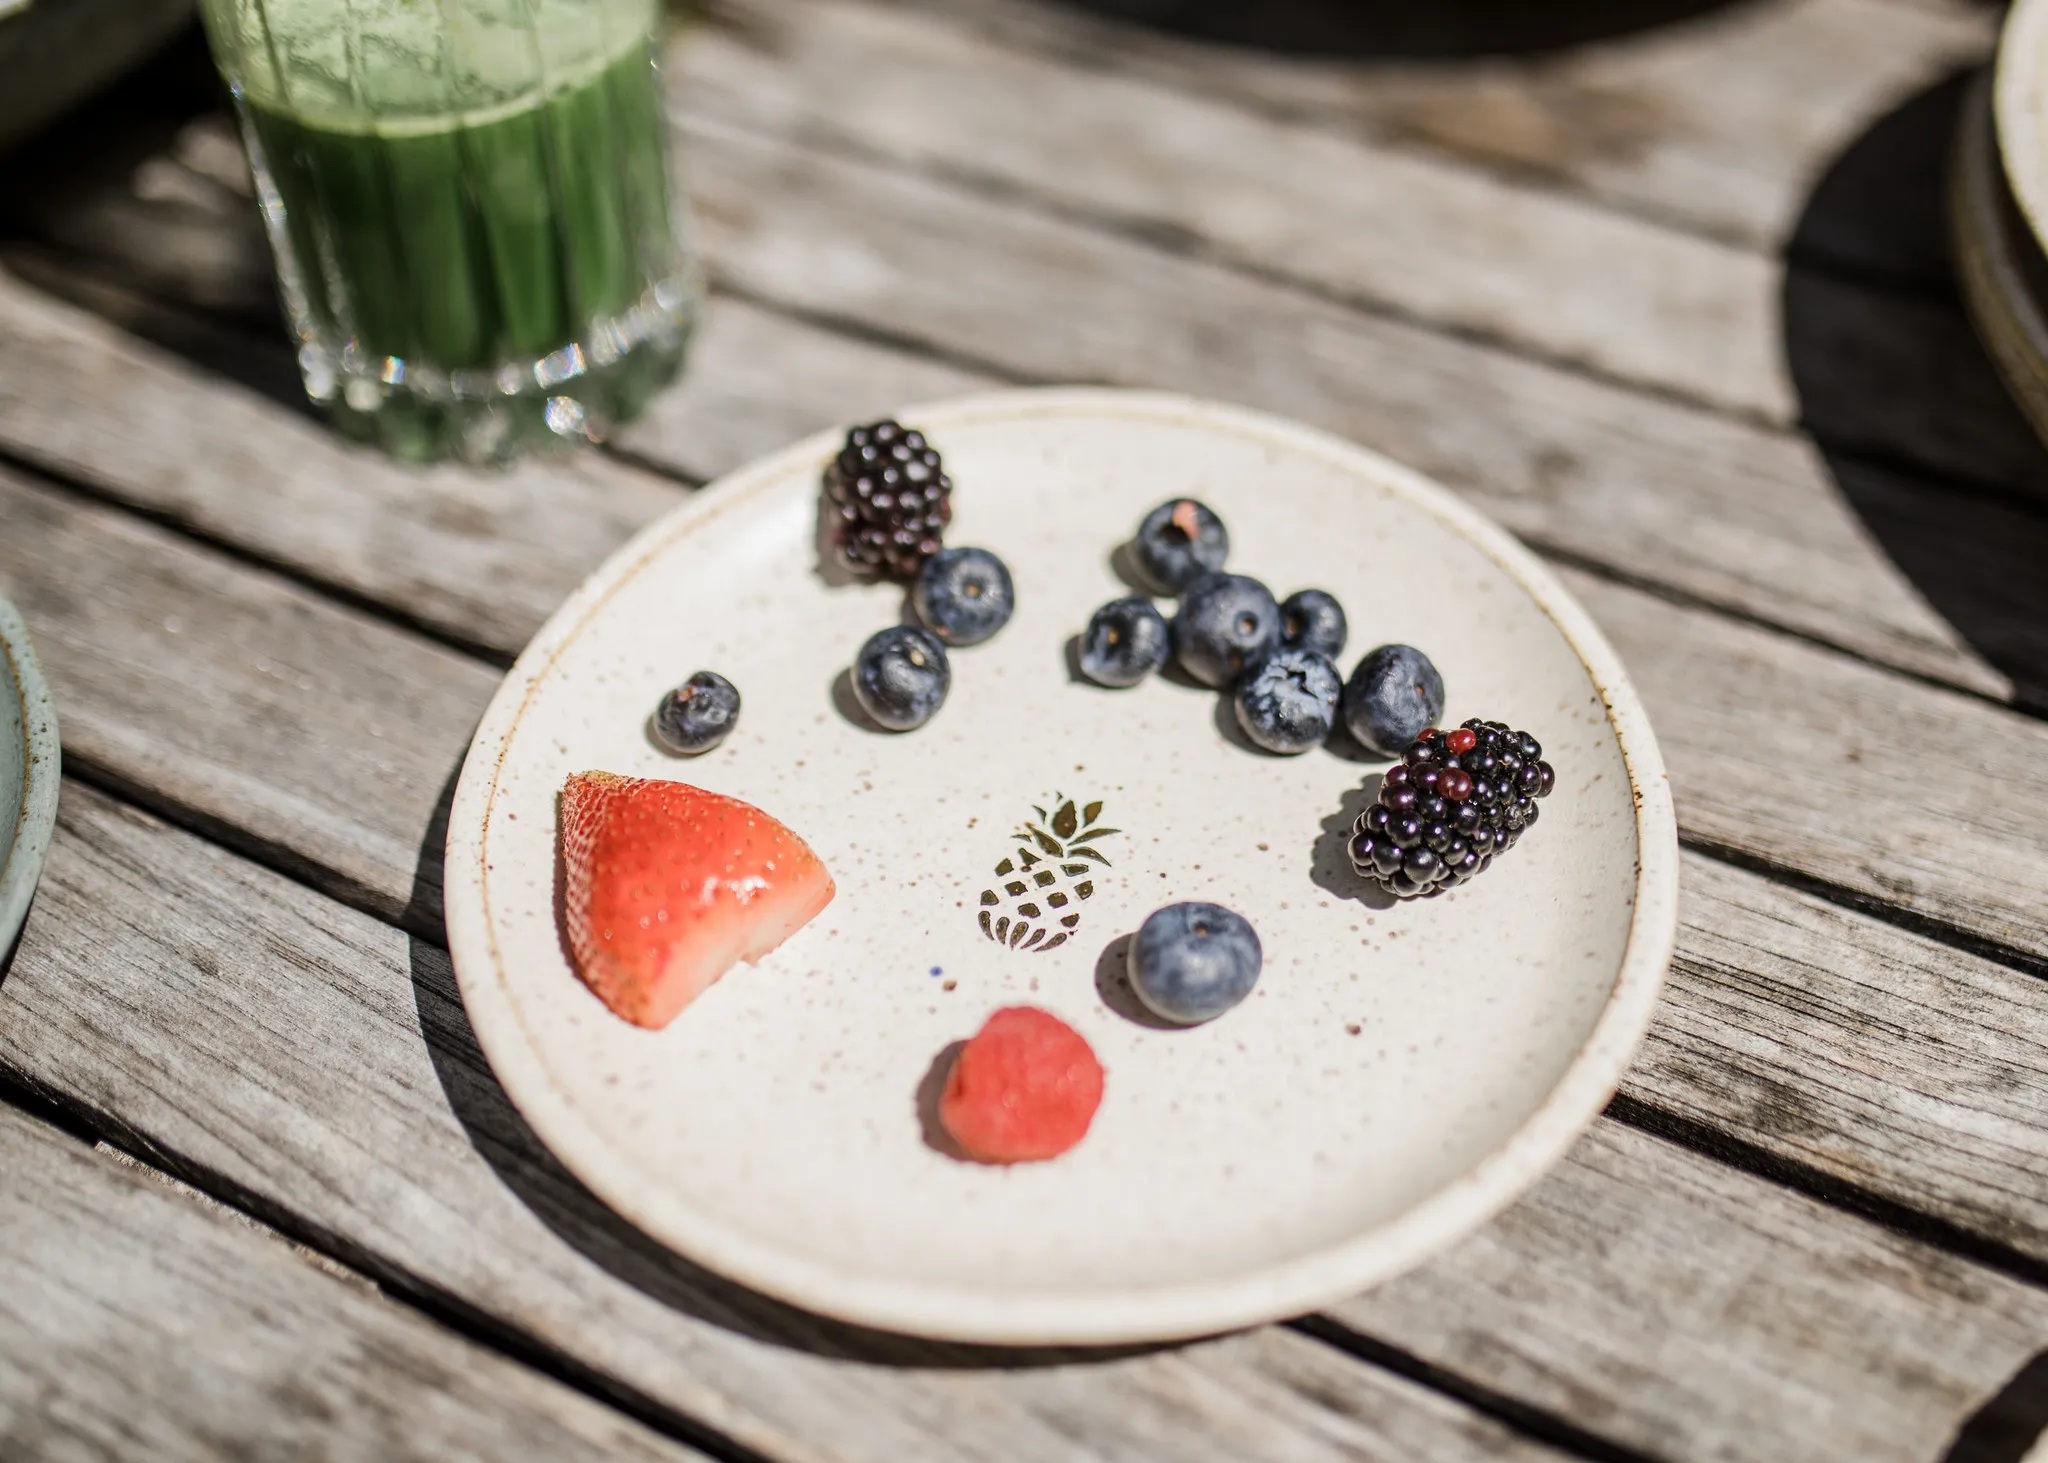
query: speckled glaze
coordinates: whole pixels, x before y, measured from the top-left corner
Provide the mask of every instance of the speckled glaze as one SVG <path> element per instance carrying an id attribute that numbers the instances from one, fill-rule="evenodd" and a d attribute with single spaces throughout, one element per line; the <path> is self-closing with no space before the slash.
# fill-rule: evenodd
<path id="1" fill-rule="evenodd" d="M 1550 574 L 1502 532 L 1415 474 L 1339 440 L 1265 416 L 1165 395 L 1059 389 L 989 395 L 904 410 L 943 450 L 957 492 L 948 543 L 996 548 L 1016 578 L 1016 618 L 993 642 L 955 654 L 952 697 L 922 731 L 888 736 L 850 718 L 843 671 L 865 637 L 902 613 L 900 589 L 836 584 L 816 552 L 817 481 L 839 438 L 825 433 L 734 474 L 640 536 L 571 598 L 521 657 L 480 728 L 453 804 L 446 908 L 456 969 L 477 1036 L 511 1097 L 562 1161 L 627 1218 L 696 1261 L 799 1306 L 884 1328 L 975 1341 L 1103 1343 L 1198 1334 L 1297 1313 L 1382 1280 L 1468 1232 L 1535 1179 L 1599 1111 L 1645 1028 L 1674 939 L 1676 839 L 1665 774 L 1646 719 L 1612 651 Z M 1386 764 L 1324 750 L 1278 759 L 1248 747 L 1224 698 L 1158 677 L 1124 692 L 1074 678 L 1068 644 L 1100 603 L 1126 592 L 1111 557 L 1147 509 L 1175 493 L 1200 497 L 1230 525 L 1233 567 L 1287 591 L 1327 587 L 1351 613 L 1354 657 L 1387 640 L 1425 646 L 1449 683 L 1448 720 L 1495 716 L 1536 733 L 1559 772 L 1558 792 L 1514 855 L 1458 894 L 1394 909 L 1351 874 L 1343 841 Z M 637 1030 L 607 1013 L 569 970 L 554 925 L 555 795 L 567 773 L 588 767 L 692 782 L 756 802 L 806 838 L 837 878 L 837 901 L 758 967 L 736 969 L 661 1033 Z M 1058 1161 L 1005 1169 L 956 1162 L 928 1137 L 935 1059 L 1002 1005 L 1048 1007 L 1087 1037 L 1108 1070 L 1104 1104 L 1086 1141 Z M 1258 927 L 1267 967 L 1254 996 L 1211 1025 L 1181 1031 L 1144 1017 L 1122 981 L 1127 936 L 1160 904 L 1197 898 L 1228 905 Z M 1056 795 L 1096 814 L 1082 917 L 1057 948 L 1013 949 L 980 928 L 984 890 L 1015 910 L 997 868 Z M 689 762 L 665 758 L 645 737 L 648 710 L 666 687 L 700 665 L 721 669 L 746 697 L 743 721 L 721 749 Z"/>
<path id="2" fill-rule="evenodd" d="M 61 771 L 57 720 L 51 699 L 22 622 L 11 605 L 0 598 L 0 960 L 11 950 L 31 903 L 55 821 Z"/>

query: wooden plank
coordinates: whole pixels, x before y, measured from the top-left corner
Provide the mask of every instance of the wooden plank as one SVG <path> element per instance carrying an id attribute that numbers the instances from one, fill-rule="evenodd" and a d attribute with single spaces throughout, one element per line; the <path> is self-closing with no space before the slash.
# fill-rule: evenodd
<path id="1" fill-rule="evenodd" d="M 2048 1264 L 2048 983 L 1691 852 L 1684 855 L 1679 948 L 1655 1022 L 1622 1090 L 1656 1108 L 1862 1190 L 1875 1192 Z"/>
<path id="2" fill-rule="evenodd" d="M 342 1252 L 382 1281 L 460 1304 L 506 1334 L 538 1340 L 653 1404 L 688 1414 L 774 1459 L 903 1463 L 927 1459 L 1062 1463 L 1077 1456 L 1233 1463 L 1251 1456 L 1314 1463 L 1365 1456 L 1540 1460 L 1558 1457 L 1444 1398 L 1283 1330 L 1124 1356 L 943 1347 L 840 1327 L 744 1292 L 666 1254 L 604 1209 L 543 1150 L 492 1080 L 471 1035 L 443 952 L 73 783 L 31 923 L 0 998 L 0 1063 L 31 1084 L 81 1104 L 185 1176 L 260 1197 L 264 1216 Z"/>
<path id="3" fill-rule="evenodd" d="M 300 412 L 287 412 L 0 272 L 0 441 L 20 459 L 386 608 L 445 637 L 510 657 L 573 586 L 633 531 L 681 500 L 675 485 L 596 453 L 532 462 L 499 474 L 413 468 L 349 445 Z M 991 385 L 989 378 L 810 327 L 738 301 L 718 298 L 708 309 L 688 378 L 621 440 L 628 452 L 660 460 L 664 471 L 694 481 L 716 476 L 761 452 L 840 420 Z M 230 335 L 220 350 L 254 346 Z"/>
<path id="4" fill-rule="evenodd" d="M 418 901 L 417 927 L 438 928 L 439 852 L 422 866 L 419 851 L 442 793 L 451 786 L 474 725 L 500 678 L 492 667 L 249 568 L 111 509 L 54 496 L 0 470 L 0 590 L 27 618 L 62 714 L 66 763 L 132 789 L 394 920 Z M 303 775 L 279 778 L 283 766 L 297 766 Z"/>
<path id="5" fill-rule="evenodd" d="M 1094 230 L 959 196 L 957 191 L 762 142 L 699 139 L 695 168 L 710 241 L 722 267 L 751 293 L 986 358 L 1009 379 L 1091 379 L 1176 387 L 1300 414 L 1436 473 L 1533 542 L 1989 695 L 2008 695 L 2010 680 L 1980 659 L 1883 554 L 1810 445 L 1330 304 L 1194 260 L 1173 259 Z M 522 549 L 502 595 L 465 576 L 478 551 L 440 543 L 441 481 L 380 467 L 317 438 L 300 422 L 273 429 L 254 405 L 224 401 L 221 383 L 20 289 L 0 289 L 0 355 L 0 440 L 10 451 L 162 513 L 193 513 L 206 531 L 382 603 L 468 642 L 509 649 L 531 632 L 550 586 L 572 583 L 596 556 L 587 522 L 616 529 L 653 506 L 622 484 L 631 511 L 589 500 L 613 480 L 556 474 L 526 522 L 506 521 Z M 895 389 L 907 396 L 979 385 L 985 378 L 720 302 L 691 380 L 628 445 L 644 458 L 691 477 L 773 444 L 788 427 L 856 416 Z M 223 441 L 246 442 L 259 483 L 287 470 L 305 475 L 287 522 L 271 523 L 270 497 L 206 467 L 186 466 Z M 1963 544 L 1998 544 L 1975 498 L 1929 494 Z M 174 454 L 129 444 L 123 421 L 180 422 Z M 363 496 L 387 508 L 404 531 L 374 536 L 348 521 Z M 491 489 L 449 476 L 455 521 Z M 759 381 L 781 405 L 739 412 L 733 398 Z M 105 380 L 122 411 L 102 411 L 85 383 Z M 35 345 L 9 356 L 16 336 Z"/>
<path id="6" fill-rule="evenodd" d="M 1816 178 L 1854 138 L 1911 94 L 1989 52 L 1998 18 L 1992 8 L 1940 0 L 1910 5 L 1887 0 L 1776 0 L 1714 8 L 1698 18 L 1547 56 L 1461 59 L 1456 65 L 1289 57 L 1184 41 L 1089 16 L 1084 6 L 1039 5 L 1019 0 L 898 0 L 908 10 L 969 16 L 991 36 L 1084 69 L 1149 78 L 1332 130 L 1449 157 L 1509 177 L 1524 178 L 1711 236 L 1772 250 L 1788 237 Z"/>
<path id="7" fill-rule="evenodd" d="M 390 916 L 412 901 L 418 843 L 492 685 L 488 670 L 103 509 L 71 504 L 0 476 L 0 579 L 39 636 L 67 719 L 67 745 L 109 777 L 332 875 L 335 888 Z M 2048 728 L 1968 697 L 1912 683 L 1830 652 L 1581 574 L 1568 576 L 1637 672 L 1675 775 L 1682 826 L 1697 837 L 2040 958 L 2048 953 L 2035 892 L 2048 881 Z M 1943 799 L 1924 796 L 1926 751 L 1945 748 Z M 308 762 L 305 747 L 334 748 L 322 762 Z M 419 902 L 432 908 L 431 870 Z"/>
<path id="8" fill-rule="evenodd" d="M 307 1457 L 336 1460 L 692 1459 L 704 1456 L 482 1348 L 361 1287 L 345 1283 L 300 1260 L 281 1241 L 217 1213 L 11 1108 L 0 1106 L 0 1454 L 16 1463 L 97 1458 L 172 1460 Z"/>
<path id="9" fill-rule="evenodd" d="M 1778 342 L 1779 269 L 1772 259 L 1423 154 L 1261 116 L 1225 101 L 1138 77 L 1084 70 L 1040 52 L 1002 45 L 967 20 L 860 0 L 725 0 L 721 25 L 693 28 L 676 50 L 678 106 L 728 125 L 843 149 L 1033 201 L 1340 297 L 1693 400 L 1783 423 L 1797 412 Z"/>
<path id="10" fill-rule="evenodd" d="M 1604 1122 L 1523 1202 L 1441 1260 L 1332 1311 L 1340 1321 L 1399 1344 L 1426 1361 L 1579 1420 L 1584 1426 L 1650 1456 L 1669 1459 L 1846 1458 L 1922 1463 L 1941 1457 L 1959 1426 L 2048 1344 L 2043 1293 L 1630 1131 Z"/>
<path id="11" fill-rule="evenodd" d="M 1347 1447 L 1390 1456 L 1467 1456 L 1503 1438 L 1439 1400 L 1426 1406 L 1374 1372 L 1333 1370 L 1275 1331 L 1120 1360 L 1012 1371 L 947 1370 L 948 1352 L 837 1329 L 732 1290 L 657 1252 L 603 1212 L 538 1147 L 490 1079 L 468 1034 L 443 953 L 80 788 L 70 787 L 43 891 L 0 1005 L 0 1060 L 37 1087 L 64 1093 L 183 1171 L 260 1195 L 293 1229 L 322 1234 L 388 1282 L 391 1271 L 459 1299 L 775 1456 L 1069 1458 L 1078 1436 L 1113 1455 L 1212 1458 L 1335 1456 Z M 1914 1462 L 2048 1339 L 2048 1296 L 1606 1122 L 1532 1198 L 1446 1259 L 1338 1313 L 1381 1344 L 1454 1363 L 1451 1372 L 1669 1457 L 1837 1455 Z"/>
<path id="12" fill-rule="evenodd" d="M 1225 101 L 1134 77 L 1106 75 L 993 41 L 971 24 L 869 0 L 726 0 L 727 26 L 694 30 L 677 52 L 681 114 L 912 169 L 1359 305 L 1645 389 L 1782 425 L 1802 420 L 1834 446 L 1919 461 L 1930 469 L 1988 481 L 2029 481 L 2048 495 L 2048 455 L 2012 406 L 1957 305 L 1901 297 L 1742 248 L 1699 238 L 1547 189 L 1492 178 L 1450 162 L 1252 114 Z M 1922 205 L 1941 207 L 1935 178 Z"/>
<path id="13" fill-rule="evenodd" d="M 852 319 L 987 361 L 1021 379 L 1163 386 L 1244 401 L 1326 426 L 1442 478 L 1533 543 L 1811 634 L 1860 654 L 1997 695 L 2006 691 L 1876 548 L 1809 443 L 1304 296 L 1299 292 L 890 170 L 693 125 L 695 181 L 713 257 L 727 277 L 750 293 L 828 317 Z M 1970 516 L 1974 500 L 1957 494 L 1954 511 Z"/>
<path id="14" fill-rule="evenodd" d="M 1951 692 L 1906 683 L 1893 674 L 1754 627 L 1719 619 L 1568 569 L 1562 576 L 1607 633 L 1628 666 L 1652 717 L 1672 778 L 1681 830 L 1692 839 L 1816 878 L 1871 903 L 1909 912 L 2042 962 L 2048 955 L 2048 919 L 2038 894 L 2048 875 L 2048 723 L 2014 715 Z"/>

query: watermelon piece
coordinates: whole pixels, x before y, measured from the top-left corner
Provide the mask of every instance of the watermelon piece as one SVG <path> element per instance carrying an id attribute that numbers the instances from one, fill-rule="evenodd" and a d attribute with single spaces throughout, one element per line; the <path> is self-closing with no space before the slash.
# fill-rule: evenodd
<path id="1" fill-rule="evenodd" d="M 834 880 L 810 848 L 781 822 L 744 801 L 682 783 L 637 779 L 594 770 L 570 776 L 560 796 L 560 843 L 564 874 L 563 918 L 566 937 L 582 980 L 614 1013 L 640 1027 L 661 1028 L 737 962 L 755 963 L 816 916 L 835 896 Z"/>
<path id="2" fill-rule="evenodd" d="M 1086 1134 L 1102 1099 L 1104 1071 L 1085 1039 L 1056 1016 L 1035 1007 L 1019 1006 L 999 1009 L 961 1049 L 949 1075 L 939 1105 L 939 1122 L 967 1156 L 984 1163 L 1007 1164 L 1052 1159 L 1076 1146 Z"/>

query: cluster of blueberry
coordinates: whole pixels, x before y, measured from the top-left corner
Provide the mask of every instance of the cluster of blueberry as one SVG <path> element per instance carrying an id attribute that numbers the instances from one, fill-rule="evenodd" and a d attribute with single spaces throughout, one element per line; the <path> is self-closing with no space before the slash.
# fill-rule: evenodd
<path id="1" fill-rule="evenodd" d="M 1097 610 L 1080 640 L 1081 672 L 1104 687 L 1132 687 L 1172 660 L 1200 684 L 1230 691 L 1240 726 L 1255 744 L 1277 754 L 1300 754 L 1325 741 L 1341 715 L 1354 738 L 1369 750 L 1392 757 L 1443 713 L 1444 682 L 1427 656 L 1407 645 L 1383 645 L 1363 657 L 1347 683 L 1335 665 L 1348 639 L 1348 621 L 1340 602 L 1322 589 L 1304 589 L 1279 602 L 1262 582 L 1248 576 L 1223 572 L 1231 541 L 1222 520 L 1204 504 L 1185 497 L 1162 504 L 1146 515 L 1127 551 L 1134 573 L 1155 595 L 1179 597 L 1178 609 L 1170 623 L 1146 595 L 1126 596 Z"/>

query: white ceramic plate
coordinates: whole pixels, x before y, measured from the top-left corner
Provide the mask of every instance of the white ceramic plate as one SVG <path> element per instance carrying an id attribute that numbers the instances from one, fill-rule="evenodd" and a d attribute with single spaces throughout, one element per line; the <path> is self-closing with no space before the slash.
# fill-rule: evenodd
<path id="1" fill-rule="evenodd" d="M 839 436 L 823 434 L 732 475 L 638 537 L 567 602 L 520 659 L 482 723 L 454 800 L 446 901 L 454 962 L 477 1037 L 514 1102 L 564 1162 L 622 1215 L 694 1260 L 798 1306 L 883 1328 L 986 1342 L 1109 1342 L 1198 1334 L 1297 1313 L 1395 1274 L 1482 1222 L 1554 1162 L 1607 1098 L 1646 1025 L 1675 934 L 1676 838 L 1664 772 L 1644 714 L 1609 646 L 1549 573 L 1498 529 L 1410 471 L 1328 436 L 1249 412 L 1157 395 L 1069 389 L 975 397 L 904 412 L 940 446 L 957 489 L 949 542 L 994 547 L 1011 566 L 1021 603 L 996 640 L 955 654 L 951 699 L 923 730 L 892 737 L 847 716 L 841 674 L 868 633 L 898 620 L 899 590 L 828 584 L 815 551 L 817 486 Z M 1110 558 L 1147 508 L 1175 494 L 1200 496 L 1232 529 L 1232 567 L 1289 590 L 1321 585 L 1346 603 L 1357 653 L 1388 640 L 1424 646 L 1448 680 L 1450 721 L 1481 715 L 1533 731 L 1560 775 L 1541 822 L 1488 874 L 1454 895 L 1394 909 L 1363 898 L 1342 844 L 1381 767 L 1328 752 L 1270 758 L 1238 742 L 1216 695 L 1162 679 L 1118 693 L 1074 681 L 1064 647 L 1097 605 L 1123 592 Z M 658 1034 L 615 1019 L 574 977 L 554 926 L 555 797 L 567 774 L 589 768 L 689 781 L 757 803 L 808 839 L 837 878 L 836 902 L 759 967 L 737 969 Z M 1001 1005 L 1049 1007 L 1088 1037 L 1107 1069 L 1107 1094 L 1088 1139 L 1059 1161 L 1002 1169 L 955 1162 L 926 1142 L 919 1099 L 938 1055 Z M 1237 908 L 1261 931 L 1267 969 L 1254 997 L 1210 1026 L 1166 1031 L 1129 1019 L 1127 994 L 1097 980 L 1152 908 L 1197 897 Z M 1101 807 L 1103 869 L 1072 938 L 1055 950 L 1016 950 L 985 937 L 977 917 L 1019 823 L 1055 796 Z M 654 750 L 644 726 L 666 687 L 707 666 L 742 688 L 743 720 L 724 747 L 690 762 Z"/>

